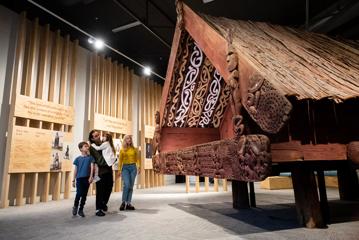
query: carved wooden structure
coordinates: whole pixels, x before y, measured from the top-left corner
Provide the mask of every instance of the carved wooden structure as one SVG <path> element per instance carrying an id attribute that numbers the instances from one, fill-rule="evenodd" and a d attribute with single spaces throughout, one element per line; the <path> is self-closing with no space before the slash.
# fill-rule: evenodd
<path id="1" fill-rule="evenodd" d="M 359 120 L 357 115 L 359 90 L 358 78 L 359 74 L 359 50 L 357 42 L 339 42 L 324 36 L 292 29 L 266 24 L 225 19 L 196 14 L 179 0 L 177 6 L 178 18 L 163 92 L 160 114 L 160 128 L 159 154 L 153 157 L 154 166 L 156 171 L 168 174 L 188 174 L 217 177 L 227 177 L 232 179 L 233 207 L 238 208 L 249 207 L 248 192 L 246 181 L 259 181 L 270 173 L 275 174 L 281 171 L 291 171 L 299 220 L 306 227 L 323 227 L 328 219 L 323 170 L 331 169 L 338 170 L 340 195 L 342 199 L 354 199 L 358 197 L 358 181 L 348 160 L 358 163 L 358 125 L 353 123 Z M 252 145 L 250 138 L 263 140 Z M 315 181 L 314 172 L 317 172 L 319 192 Z M 251 147 L 241 143 L 245 138 Z M 254 197 L 252 193 L 252 205 Z"/>

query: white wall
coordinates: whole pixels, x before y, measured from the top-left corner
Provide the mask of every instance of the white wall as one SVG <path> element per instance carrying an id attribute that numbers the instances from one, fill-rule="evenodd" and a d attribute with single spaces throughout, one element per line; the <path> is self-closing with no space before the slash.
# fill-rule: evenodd
<path id="1" fill-rule="evenodd" d="M 9 107 L 10 100 L 11 84 L 11 80 L 13 65 L 16 40 L 16 34 L 18 26 L 18 15 L 15 13 L 0 5 L 0 182 L 3 179 L 4 165 L 6 145 L 6 141 L 8 125 L 9 117 L 10 105 Z M 2 190 L 2 184 L 0 184 L 0 193 Z"/>

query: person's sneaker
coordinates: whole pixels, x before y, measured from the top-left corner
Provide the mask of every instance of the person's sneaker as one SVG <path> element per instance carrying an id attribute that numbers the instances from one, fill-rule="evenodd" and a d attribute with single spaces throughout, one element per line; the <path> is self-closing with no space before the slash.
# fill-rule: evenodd
<path id="1" fill-rule="evenodd" d="M 93 180 L 93 184 L 94 183 L 98 182 L 101 178 L 98 176 L 94 176 Z"/>
<path id="2" fill-rule="evenodd" d="M 98 210 L 97 212 L 96 210 L 96 216 L 97 216 L 101 217 L 106 215 L 102 210 Z"/>
<path id="3" fill-rule="evenodd" d="M 124 203 L 123 201 L 119 209 L 120 211 L 124 211 L 126 207 L 125 201 Z"/>
<path id="4" fill-rule="evenodd" d="M 109 211 L 108 210 L 107 204 L 106 206 L 105 204 L 102 210 L 105 212 Z"/>
<path id="5" fill-rule="evenodd" d="M 74 206 L 72 210 L 72 212 L 73 216 L 76 216 L 78 212 L 78 207 Z"/>
<path id="6" fill-rule="evenodd" d="M 79 216 L 84 217 L 85 217 L 85 215 L 83 211 L 83 209 L 79 209 L 78 214 Z"/>
<path id="7" fill-rule="evenodd" d="M 129 203 L 129 204 L 126 205 L 126 210 L 135 210 L 135 207 Z"/>

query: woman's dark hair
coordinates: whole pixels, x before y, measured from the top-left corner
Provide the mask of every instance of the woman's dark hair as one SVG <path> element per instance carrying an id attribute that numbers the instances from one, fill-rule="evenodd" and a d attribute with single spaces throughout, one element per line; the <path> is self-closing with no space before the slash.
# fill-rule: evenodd
<path id="1" fill-rule="evenodd" d="M 93 136 L 92 136 L 94 132 L 96 132 L 98 131 L 94 129 L 90 131 L 88 139 L 90 143 L 94 143 L 93 138 Z"/>
<path id="2" fill-rule="evenodd" d="M 116 155 L 116 151 L 113 143 L 112 135 L 108 133 L 105 134 L 106 138 L 106 139 L 109 143 L 111 147 L 114 154 Z"/>

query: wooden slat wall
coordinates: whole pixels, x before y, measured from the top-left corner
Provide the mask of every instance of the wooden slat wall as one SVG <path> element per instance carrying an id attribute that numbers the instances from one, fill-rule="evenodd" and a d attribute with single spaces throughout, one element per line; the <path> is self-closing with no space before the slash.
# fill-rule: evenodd
<path id="1" fill-rule="evenodd" d="M 134 73 L 129 68 L 117 63 L 117 61 L 112 62 L 110 58 L 107 59 L 102 56 L 94 54 L 92 57 L 91 84 L 91 95 L 89 100 L 90 104 L 90 128 L 94 129 L 94 114 L 96 113 L 120 119 L 131 121 L 132 119 L 132 81 Z M 118 192 L 122 190 L 122 186 L 121 179 L 118 175 L 117 169 L 114 173 L 114 186 L 113 191 Z M 102 129 L 98 129 L 103 136 L 106 133 L 110 133 L 114 139 L 122 139 L 126 133 L 118 132 L 107 132 Z M 90 194 L 94 194 L 95 187 L 90 190 Z"/>
<path id="2" fill-rule="evenodd" d="M 145 188 L 164 186 L 164 175 L 157 174 L 151 169 L 144 169 L 145 155 L 146 143 L 151 143 L 152 138 L 145 138 L 145 125 L 147 125 L 155 127 L 155 112 L 159 111 L 162 91 L 162 86 L 158 84 L 147 78 L 141 78 L 140 81 L 140 110 L 140 123 L 140 127 L 141 135 L 140 133 L 141 149 L 142 149 L 141 156 L 142 166 L 141 170 L 140 187 Z"/>
<path id="3" fill-rule="evenodd" d="M 21 14 L 16 48 L 11 103 L 11 114 L 12 118 L 9 122 L 9 135 L 5 159 L 5 170 L 9 164 L 10 145 L 13 126 L 18 125 L 29 127 L 32 121 L 31 127 L 42 128 L 46 125 L 46 129 L 54 130 L 54 123 L 44 123 L 38 120 L 21 119 L 17 122 L 14 113 L 16 97 L 19 94 L 52 102 L 64 105 L 68 104 L 73 105 L 74 101 L 74 91 L 75 85 L 78 41 L 71 42 L 69 36 L 62 37 L 60 31 L 50 32 L 50 25 L 40 26 L 38 19 L 31 21 L 27 20 L 26 14 Z M 28 203 L 32 204 L 37 202 L 38 196 L 41 201 L 48 201 L 50 192 L 53 200 L 59 200 L 64 192 L 64 198 L 69 198 L 69 194 L 71 181 L 71 176 L 70 172 L 49 172 L 42 173 L 35 172 L 27 173 L 7 173 L 2 182 L 3 186 L 2 199 L 0 207 L 7 207 L 9 203 L 20 205 L 25 204 L 24 197 L 26 197 Z M 57 125 L 56 130 L 67 131 L 71 131 L 73 126 Z M 16 189 L 16 193 L 12 194 L 8 193 L 12 189 Z M 70 93 L 67 92 L 67 85 L 70 85 Z M 51 179 L 53 179 L 55 184 L 51 185 Z M 61 191 L 63 188 L 65 192 Z"/>

